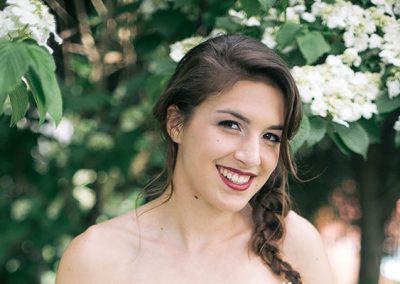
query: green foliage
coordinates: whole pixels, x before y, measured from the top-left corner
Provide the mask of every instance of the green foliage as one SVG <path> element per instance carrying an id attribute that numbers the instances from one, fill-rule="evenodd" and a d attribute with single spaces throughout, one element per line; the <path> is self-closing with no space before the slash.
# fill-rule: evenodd
<path id="1" fill-rule="evenodd" d="M 44 49 L 34 44 L 23 42 L 13 42 L 5 40 L 0 40 L 0 108 L 2 108 L 6 97 L 10 95 L 13 112 L 11 123 L 14 124 L 24 116 L 27 108 L 28 96 L 28 92 L 21 90 L 26 84 L 20 79 L 24 77 L 33 96 L 37 105 L 41 123 L 45 120 L 46 111 L 50 114 L 57 124 L 60 122 L 62 115 L 62 102 L 61 95 L 55 75 L 55 66 L 53 57 Z"/>
<path id="2" fill-rule="evenodd" d="M 308 117 L 304 115 L 301 122 L 300 127 L 298 132 L 294 138 L 291 142 L 291 147 L 293 152 L 297 152 L 297 150 L 306 142 L 308 135 L 309 137 L 310 131 L 311 130 L 310 123 Z"/>
<path id="3" fill-rule="evenodd" d="M 276 37 L 276 40 L 278 44 L 278 49 L 282 50 L 283 49 L 294 42 L 299 33 L 299 32 L 302 28 L 302 26 L 298 24 L 290 22 L 286 22 L 288 23 L 285 23 L 280 27 Z"/>
<path id="4" fill-rule="evenodd" d="M 1 85 L 0 94 L 0 109 L 3 105 L 3 103 L 7 95 L 15 89 L 21 82 L 21 78 L 27 71 L 29 67 L 29 56 L 26 49 L 26 44 L 22 43 L 14 43 L 1 39 L 0 40 L 0 87 Z"/>
<path id="5" fill-rule="evenodd" d="M 353 123 L 348 127 L 346 127 L 338 124 L 333 126 L 337 134 L 339 139 L 344 143 L 338 147 L 346 147 L 352 151 L 363 156 L 365 160 L 367 158 L 367 154 L 369 143 L 369 138 L 367 132 L 363 129 L 359 123 Z"/>
<path id="6" fill-rule="evenodd" d="M 305 34 L 301 36 L 296 37 L 297 43 L 298 41 L 299 48 L 306 60 L 307 64 L 311 64 L 313 63 L 324 54 L 330 51 L 330 46 L 325 40 L 322 34 L 316 31 L 312 31 Z"/>

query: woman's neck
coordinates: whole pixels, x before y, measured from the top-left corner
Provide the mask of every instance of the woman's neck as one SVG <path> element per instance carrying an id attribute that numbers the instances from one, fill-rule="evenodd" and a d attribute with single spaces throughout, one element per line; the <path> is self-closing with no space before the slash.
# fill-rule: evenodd
<path id="1" fill-rule="evenodd" d="M 210 246 L 217 245 L 230 239 L 245 234 L 251 235 L 252 230 L 251 223 L 251 210 L 249 205 L 239 212 L 232 212 L 220 211 L 212 207 L 200 199 L 193 196 L 187 196 L 187 192 L 183 191 L 175 190 L 169 198 L 170 192 L 167 190 L 161 197 L 154 201 L 154 204 L 163 204 L 155 208 L 154 221 L 158 223 L 162 232 L 159 237 L 164 239 L 168 242 L 175 242 L 177 246 L 189 252 L 200 251 Z"/>

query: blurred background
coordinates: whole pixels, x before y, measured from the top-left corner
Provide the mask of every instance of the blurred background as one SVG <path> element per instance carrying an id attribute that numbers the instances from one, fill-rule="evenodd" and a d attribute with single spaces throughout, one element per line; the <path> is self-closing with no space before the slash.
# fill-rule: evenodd
<path id="1" fill-rule="evenodd" d="M 158 98 L 184 50 L 197 43 L 199 38 L 223 32 L 235 32 L 250 35 L 266 42 L 273 37 L 265 32 L 292 20 L 305 26 L 311 24 L 301 15 L 310 10 L 314 1 L 196 0 L 45 0 L 58 24 L 58 33 L 63 39 L 63 45 L 50 44 L 57 67 L 57 74 L 63 98 L 64 117 L 56 128 L 50 118 L 40 125 L 36 109 L 30 106 L 26 117 L 10 128 L 11 107 L 5 103 L 0 124 L 0 283 L 54 283 L 58 263 L 64 250 L 73 237 L 92 225 L 128 211 L 144 202 L 137 193 L 163 168 L 164 154 L 161 137 L 151 116 L 151 107 Z M 395 147 L 393 125 L 400 112 L 396 107 L 390 114 L 378 119 L 379 128 L 373 129 L 375 140 L 371 139 L 365 157 L 338 147 L 338 142 L 327 134 L 312 146 L 302 145 L 296 153 L 300 176 L 307 182 L 291 182 L 290 189 L 295 210 L 312 222 L 320 231 L 339 284 L 400 283 L 400 149 Z M 287 45 L 275 48 L 291 66 L 308 64 L 294 43 L 288 40 Z M 321 19 L 318 27 L 333 48 L 313 63 L 322 62 L 329 53 L 338 54 L 345 46 L 333 44 L 343 32 L 329 32 Z M 350 2 L 366 9 L 380 2 L 359 0 Z M 5 1 L 0 1 L 0 8 L 5 7 Z M 396 8 L 394 1 L 385 1 Z M 189 38 L 183 45 L 175 44 Z M 324 1 L 330 5 L 336 1 Z"/>

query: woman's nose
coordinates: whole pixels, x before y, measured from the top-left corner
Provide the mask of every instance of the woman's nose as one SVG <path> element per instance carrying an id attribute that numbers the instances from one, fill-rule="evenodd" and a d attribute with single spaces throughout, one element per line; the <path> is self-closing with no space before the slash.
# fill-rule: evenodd
<path id="1" fill-rule="evenodd" d="M 260 142 L 258 137 L 247 137 L 242 139 L 242 141 L 238 147 L 235 152 L 234 157 L 243 164 L 247 166 L 259 166 L 261 163 Z"/>

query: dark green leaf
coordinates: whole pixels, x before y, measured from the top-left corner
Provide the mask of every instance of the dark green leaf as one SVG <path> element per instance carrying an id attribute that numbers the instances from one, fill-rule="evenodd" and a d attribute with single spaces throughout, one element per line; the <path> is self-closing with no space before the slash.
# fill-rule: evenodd
<path id="1" fill-rule="evenodd" d="M 381 142 L 381 138 L 380 129 L 376 119 L 373 118 L 368 120 L 367 119 L 363 119 L 359 120 L 360 125 L 361 125 L 368 134 L 369 138 L 370 144 L 379 143 Z"/>
<path id="2" fill-rule="evenodd" d="M 295 137 L 290 141 L 290 143 L 293 153 L 297 152 L 298 149 L 303 145 L 307 138 L 309 134 L 310 130 L 310 123 L 307 116 L 304 115 L 301 122 L 299 130 Z"/>
<path id="3" fill-rule="evenodd" d="M 152 21 L 154 26 L 159 33 L 165 37 L 170 38 L 175 36 L 179 34 L 180 35 L 184 34 L 188 36 L 195 31 L 190 30 L 194 24 L 188 20 L 184 14 L 179 11 L 175 10 L 157 10 L 152 16 Z"/>
<path id="4" fill-rule="evenodd" d="M 27 80 L 30 89 L 36 104 L 38 111 L 40 122 L 41 123 L 44 121 L 46 113 L 45 102 L 44 92 L 38 76 L 34 70 L 30 69 L 29 69 L 25 76 Z"/>
<path id="5" fill-rule="evenodd" d="M 12 91 L 14 90 L 21 81 L 21 77 L 25 74 L 29 66 L 30 60 L 29 56 L 26 49 L 26 44 L 22 43 L 8 41 L 4 40 L 0 40 L 0 102 L 4 102 L 5 97 Z"/>
<path id="6" fill-rule="evenodd" d="M 216 20 L 216 24 L 215 24 L 217 28 L 223 29 L 231 33 L 232 33 L 236 32 L 242 28 L 239 24 L 234 22 L 230 17 L 217 17 Z"/>
<path id="7" fill-rule="evenodd" d="M 310 147 L 322 140 L 326 133 L 327 129 L 325 120 L 319 117 L 312 117 L 309 119 L 310 125 L 310 130 L 309 134 L 307 138 L 307 143 Z"/>
<path id="8" fill-rule="evenodd" d="M 390 99 L 387 95 L 383 94 L 377 98 L 376 102 L 379 114 L 380 113 L 388 113 L 400 108 L 400 96 L 398 96 L 392 99 Z"/>
<path id="9" fill-rule="evenodd" d="M 268 11 L 276 2 L 276 0 L 258 0 L 258 1 L 263 9 L 266 11 Z"/>
<path id="10" fill-rule="evenodd" d="M 395 136 L 395 146 L 396 148 L 400 148 L 400 131 L 396 131 Z"/>
<path id="11" fill-rule="evenodd" d="M 350 150 L 361 155 L 366 159 L 369 143 L 369 138 L 367 133 L 359 123 L 351 123 L 349 127 L 346 127 L 338 124 L 334 124 L 334 127 L 339 137 Z"/>
<path id="12" fill-rule="evenodd" d="M 148 34 L 136 37 L 134 42 L 135 50 L 138 56 L 141 57 L 152 52 L 153 51 L 161 44 L 162 40 L 161 36 L 160 35 L 156 33 L 151 33 L 153 34 Z"/>
<path id="13" fill-rule="evenodd" d="M 276 36 L 276 40 L 278 44 L 278 49 L 282 50 L 283 49 L 287 46 L 294 42 L 299 32 L 302 28 L 302 26 L 298 24 L 291 22 L 286 22 L 286 23 L 282 25 L 278 31 Z"/>
<path id="14" fill-rule="evenodd" d="M 351 156 L 352 152 L 344 143 L 339 137 L 338 134 L 330 129 L 328 129 L 328 132 L 327 132 L 329 136 L 342 153 L 349 157 Z"/>
<path id="15" fill-rule="evenodd" d="M 57 124 L 59 123 L 62 117 L 62 99 L 61 94 L 58 83 L 56 78 L 55 71 L 56 67 L 52 56 L 48 52 L 42 48 L 35 45 L 30 45 L 28 51 L 32 59 L 31 67 L 34 73 L 36 73 L 44 95 L 45 109 L 52 117 Z"/>
<path id="16" fill-rule="evenodd" d="M 325 40 L 323 36 L 320 32 L 314 31 L 299 36 L 296 38 L 300 49 L 302 53 L 308 64 L 314 63 L 315 61 L 325 53 L 330 51 L 330 46 Z"/>
<path id="17" fill-rule="evenodd" d="M 260 12 L 260 4 L 258 1 L 252 0 L 241 0 L 240 2 L 242 6 L 242 8 L 246 13 L 248 17 L 256 15 Z"/>
<path id="18" fill-rule="evenodd" d="M 28 100 L 29 102 L 27 89 L 24 83 L 21 80 L 21 83 L 11 92 L 10 93 L 10 100 L 12 109 L 11 124 L 12 125 L 16 124 L 20 119 L 24 117 L 28 107 Z"/>

